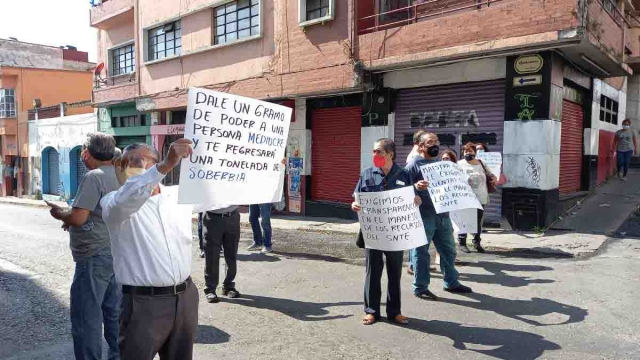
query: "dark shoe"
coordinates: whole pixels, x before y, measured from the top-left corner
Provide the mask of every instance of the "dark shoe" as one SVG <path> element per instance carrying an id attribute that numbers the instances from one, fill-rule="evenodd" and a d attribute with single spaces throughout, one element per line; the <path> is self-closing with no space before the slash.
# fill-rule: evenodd
<path id="1" fill-rule="evenodd" d="M 200 250 L 200 258 L 205 258 L 205 254 L 204 250 Z"/>
<path id="2" fill-rule="evenodd" d="M 228 289 L 223 289 L 222 291 L 222 295 L 227 296 L 230 298 L 236 298 L 240 297 L 240 293 L 235 288 L 232 288 Z"/>
<path id="3" fill-rule="evenodd" d="M 214 293 L 208 293 L 207 295 L 206 293 L 206 298 L 207 302 L 212 303 L 218 303 L 219 301 L 219 300 L 218 296 Z"/>
<path id="4" fill-rule="evenodd" d="M 478 243 L 474 243 L 474 247 L 477 252 L 480 253 L 485 253 L 485 249 L 483 248 L 479 242 Z"/>
<path id="5" fill-rule="evenodd" d="M 445 288 L 444 290 L 451 293 L 456 293 L 460 294 L 471 293 L 473 292 L 471 288 L 461 284 L 453 288 Z"/>
<path id="6" fill-rule="evenodd" d="M 424 290 L 424 291 L 414 294 L 417 297 L 424 300 L 437 301 L 439 298 L 429 290 Z"/>
<path id="7" fill-rule="evenodd" d="M 460 244 L 458 245 L 458 249 L 460 252 L 467 253 L 471 253 L 471 252 L 466 245 Z"/>

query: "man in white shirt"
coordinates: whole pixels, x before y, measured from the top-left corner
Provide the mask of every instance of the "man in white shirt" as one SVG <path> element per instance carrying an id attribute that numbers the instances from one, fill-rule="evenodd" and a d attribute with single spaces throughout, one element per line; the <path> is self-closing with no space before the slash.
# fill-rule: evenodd
<path id="1" fill-rule="evenodd" d="M 178 186 L 164 187 L 159 184 L 168 172 L 192 153 L 191 140 L 181 139 L 172 143 L 165 159 L 158 164 L 159 155 L 156 150 L 145 144 L 134 144 L 125 149 L 122 157 L 116 161 L 116 175 L 122 185 L 119 190 L 108 194 L 102 200 L 103 217 L 110 234 L 116 280 L 123 286 L 123 293 L 119 344 L 121 360 L 152 360 L 157 353 L 161 360 L 191 359 L 198 321 L 198 292 L 191 279 L 192 213 L 208 210 L 216 206 L 178 205 Z"/>

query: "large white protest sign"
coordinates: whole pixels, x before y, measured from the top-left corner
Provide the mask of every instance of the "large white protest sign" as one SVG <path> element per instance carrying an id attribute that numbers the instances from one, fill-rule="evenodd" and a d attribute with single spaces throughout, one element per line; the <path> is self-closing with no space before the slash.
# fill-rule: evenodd
<path id="1" fill-rule="evenodd" d="M 478 160 L 482 161 L 488 169 L 496 178 L 496 179 L 500 178 L 501 173 L 502 161 L 502 153 L 498 152 L 484 152 L 480 151 L 482 152 L 478 152 L 476 156 Z"/>
<path id="2" fill-rule="evenodd" d="M 472 208 L 482 208 L 479 202 L 468 183 L 468 177 L 463 169 L 456 163 L 445 161 L 420 166 L 424 179 L 429 182 L 428 190 L 435 209 L 437 213 L 443 213 L 458 210 Z"/>
<path id="3" fill-rule="evenodd" d="M 376 249 L 386 251 L 398 251 L 411 249 L 425 245 L 428 242 L 418 206 L 414 204 L 415 194 L 412 186 L 388 191 L 368 193 L 358 193 L 357 198 L 361 208 L 359 215 L 360 224 L 366 248 Z"/>
<path id="4" fill-rule="evenodd" d="M 471 209 L 467 209 L 452 211 L 449 213 L 453 228 L 456 233 L 461 234 L 474 234 L 478 232 L 477 221 L 477 209 L 469 208 Z"/>
<path id="5" fill-rule="evenodd" d="M 182 161 L 180 179 L 179 202 L 185 204 L 202 203 L 242 205 L 279 202 L 282 196 L 284 177 L 284 167 L 281 163 L 285 155 L 292 109 L 271 103 L 205 89 L 189 88 L 188 103 L 184 137 L 193 141 L 194 152 L 189 158 Z"/>

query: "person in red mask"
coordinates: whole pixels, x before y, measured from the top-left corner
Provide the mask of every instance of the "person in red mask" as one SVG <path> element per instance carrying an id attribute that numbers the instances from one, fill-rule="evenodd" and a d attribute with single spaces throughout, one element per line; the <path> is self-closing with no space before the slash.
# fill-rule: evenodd
<path id="1" fill-rule="evenodd" d="M 386 259 L 388 286 L 386 309 L 387 320 L 402 325 L 408 324 L 408 319 L 401 314 L 400 291 L 400 280 L 402 272 L 404 251 L 384 251 L 373 249 L 365 249 L 366 263 L 366 277 L 364 289 L 364 307 L 365 315 L 362 321 L 364 325 L 371 325 L 380 319 L 381 289 L 381 279 L 384 266 L 383 255 Z M 375 142 L 373 150 L 373 160 L 374 166 L 366 169 L 362 173 L 354 192 L 354 196 L 357 200 L 356 194 L 366 192 L 380 192 L 410 186 L 414 183 L 408 171 L 395 164 L 396 148 L 392 139 L 384 138 Z M 352 208 L 355 212 L 359 212 L 361 208 L 356 199 L 352 204 Z M 415 200 L 417 205 L 422 204 L 420 199 L 417 195 Z"/>

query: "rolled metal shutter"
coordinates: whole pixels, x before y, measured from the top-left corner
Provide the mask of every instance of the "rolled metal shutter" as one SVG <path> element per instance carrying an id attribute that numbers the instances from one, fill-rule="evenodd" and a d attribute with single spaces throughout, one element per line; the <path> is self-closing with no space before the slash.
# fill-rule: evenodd
<path id="1" fill-rule="evenodd" d="M 577 192 L 581 190 L 581 182 L 583 147 L 583 123 L 584 115 L 582 107 L 578 104 L 565 99 L 563 101 L 561 131 L 560 172 L 559 194 L 567 194 Z"/>
<path id="2" fill-rule="evenodd" d="M 315 201 L 323 201 L 350 204 L 353 200 L 352 194 L 360 175 L 361 107 L 346 107 L 344 108 L 318 109 L 312 111 L 312 144 L 311 199 Z"/>
<path id="3" fill-rule="evenodd" d="M 61 195 L 61 188 L 59 166 L 59 153 L 54 149 L 50 149 L 47 154 L 48 158 L 48 179 L 47 179 L 49 186 L 49 194 L 58 196 Z"/>
<path id="4" fill-rule="evenodd" d="M 505 87 L 505 80 L 497 80 L 443 85 L 430 87 L 407 89 L 400 89 L 397 96 L 395 126 L 395 139 L 398 151 L 398 162 L 404 165 L 407 156 L 412 148 L 412 137 L 414 132 L 423 129 L 437 134 L 442 144 L 441 149 L 452 148 L 460 157 L 462 145 L 469 141 L 487 143 L 490 151 L 495 152 L 502 152 L 503 148 Z M 486 219 L 490 222 L 499 222 L 501 218 L 501 204 L 502 196 L 499 189 L 496 193 L 490 194 L 490 202 L 486 207 Z"/>
<path id="5" fill-rule="evenodd" d="M 80 155 L 80 151 L 78 151 L 78 155 L 76 158 L 76 167 L 77 181 L 78 187 L 82 181 L 88 170 L 85 165 Z"/>

